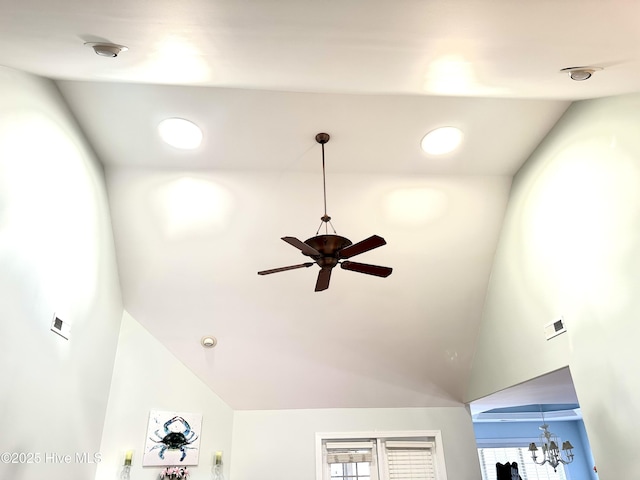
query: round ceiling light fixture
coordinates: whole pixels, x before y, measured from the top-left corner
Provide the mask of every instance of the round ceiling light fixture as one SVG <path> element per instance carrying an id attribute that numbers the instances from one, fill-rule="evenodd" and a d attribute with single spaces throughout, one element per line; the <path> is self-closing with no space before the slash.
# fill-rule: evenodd
<path id="1" fill-rule="evenodd" d="M 579 67 L 570 67 L 564 68 L 559 71 L 562 73 L 567 73 L 572 80 L 577 81 L 583 81 L 587 80 L 591 78 L 594 72 L 599 71 L 604 69 L 602 67 L 588 66 L 583 66 Z"/>
<path id="2" fill-rule="evenodd" d="M 201 340 L 201 345 L 206 348 L 212 348 L 216 346 L 217 344 L 217 340 L 215 337 L 211 336 L 204 336 Z"/>
<path id="3" fill-rule="evenodd" d="M 450 126 L 441 127 L 431 131 L 424 136 L 421 142 L 421 147 L 427 154 L 434 155 L 441 155 L 449 153 L 457 148 L 461 144 L 463 137 L 463 133 L 459 128 Z"/>
<path id="4" fill-rule="evenodd" d="M 203 136 L 201 129 L 194 123 L 188 120 L 181 118 L 169 118 L 162 121 L 158 126 L 158 130 L 161 137 L 166 143 L 176 148 L 183 149 L 196 149 L 201 143 Z"/>
<path id="5" fill-rule="evenodd" d="M 88 42 L 84 45 L 92 47 L 95 53 L 100 56 L 112 58 L 117 57 L 119 53 L 129 50 L 127 46 L 119 45 L 110 43 L 98 42 Z"/>

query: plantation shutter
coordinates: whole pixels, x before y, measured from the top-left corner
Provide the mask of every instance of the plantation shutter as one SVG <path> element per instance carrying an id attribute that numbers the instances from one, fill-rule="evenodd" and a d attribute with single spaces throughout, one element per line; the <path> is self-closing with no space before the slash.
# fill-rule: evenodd
<path id="1" fill-rule="evenodd" d="M 433 442 L 417 441 L 385 441 L 385 449 L 388 472 L 390 480 L 436 480 L 436 475 L 434 464 L 433 452 L 434 446 Z"/>

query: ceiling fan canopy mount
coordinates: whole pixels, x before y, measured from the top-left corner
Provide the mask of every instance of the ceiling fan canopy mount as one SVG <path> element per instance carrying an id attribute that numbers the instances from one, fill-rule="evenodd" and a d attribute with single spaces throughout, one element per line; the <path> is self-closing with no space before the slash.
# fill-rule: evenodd
<path id="1" fill-rule="evenodd" d="M 319 133 L 315 136 L 316 142 L 323 145 L 326 144 L 330 139 L 330 135 L 326 133 Z"/>

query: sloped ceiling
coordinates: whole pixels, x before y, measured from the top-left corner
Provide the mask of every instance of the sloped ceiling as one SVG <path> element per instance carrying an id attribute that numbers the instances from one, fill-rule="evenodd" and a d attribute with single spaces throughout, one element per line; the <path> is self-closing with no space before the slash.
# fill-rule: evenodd
<path id="1" fill-rule="evenodd" d="M 464 399 L 485 293 L 512 177 L 573 100 L 633 91 L 640 82 L 638 4 L 610 2 L 414 1 L 279 1 L 95 2 L 30 0 L 4 3 L 0 24 L 0 63 L 54 79 L 105 168 L 125 308 L 233 407 L 237 409 L 459 405 Z M 304 262 L 300 252 L 279 239 L 287 234 L 304 240 L 315 235 L 323 211 L 320 149 L 313 137 L 322 130 L 333 136 L 327 147 L 327 208 L 337 232 L 355 242 L 376 233 L 389 244 L 358 257 L 357 261 L 392 266 L 393 274 L 387 280 L 337 269 L 326 292 L 313 292 L 317 267 L 259 277 L 256 271 Z M 201 126 L 205 140 L 196 151 L 180 151 L 161 143 L 155 130 L 159 121 L 168 117 L 186 117 Z M 438 158 L 422 153 L 419 144 L 425 132 L 442 125 L 458 125 L 465 133 L 460 150 Z M 129 46 L 116 59 L 98 57 L 82 43 L 101 40 Z M 573 82 L 558 70 L 582 64 L 604 67 L 588 82 Z M 202 335 L 216 335 L 219 344 L 209 351 L 198 345 Z"/>

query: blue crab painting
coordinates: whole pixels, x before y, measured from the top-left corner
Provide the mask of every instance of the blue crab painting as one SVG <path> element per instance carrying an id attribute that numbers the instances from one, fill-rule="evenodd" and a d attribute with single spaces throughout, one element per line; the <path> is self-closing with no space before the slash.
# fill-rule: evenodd
<path id="1" fill-rule="evenodd" d="M 157 465 L 166 463 L 176 459 L 176 454 L 165 459 L 165 454 L 172 451 L 180 453 L 179 462 L 184 462 L 187 456 L 188 450 L 197 450 L 199 436 L 185 417 L 188 414 L 175 414 L 172 412 L 164 412 L 164 417 L 161 412 L 152 412 L 150 421 L 148 439 L 145 457 L 145 465 Z M 162 425 L 159 429 L 155 427 Z M 200 419 L 195 416 L 198 421 Z M 162 423 L 165 418 L 167 420 Z"/>

